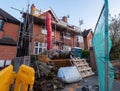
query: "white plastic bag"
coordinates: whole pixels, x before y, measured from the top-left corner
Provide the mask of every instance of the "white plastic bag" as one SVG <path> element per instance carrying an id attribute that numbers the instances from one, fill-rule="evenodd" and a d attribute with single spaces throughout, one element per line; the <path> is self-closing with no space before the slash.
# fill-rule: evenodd
<path id="1" fill-rule="evenodd" d="M 60 67 L 58 71 L 57 77 L 61 78 L 63 81 L 63 82 L 68 83 L 76 82 L 81 80 L 82 78 L 80 74 L 75 66 L 71 66 L 69 67 Z"/>

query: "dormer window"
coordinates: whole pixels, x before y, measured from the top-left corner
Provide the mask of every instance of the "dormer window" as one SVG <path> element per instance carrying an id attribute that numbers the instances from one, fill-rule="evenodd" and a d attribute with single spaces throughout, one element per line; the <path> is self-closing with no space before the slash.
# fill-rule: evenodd
<path id="1" fill-rule="evenodd" d="M 4 22 L 1 18 L 0 21 L 0 31 L 2 31 L 3 26 L 3 22 Z"/>

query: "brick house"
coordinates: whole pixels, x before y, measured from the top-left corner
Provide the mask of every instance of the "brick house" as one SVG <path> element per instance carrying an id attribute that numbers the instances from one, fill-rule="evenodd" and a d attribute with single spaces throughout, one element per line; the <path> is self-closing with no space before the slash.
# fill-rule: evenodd
<path id="1" fill-rule="evenodd" d="M 90 54 L 90 65 L 92 68 L 92 70 L 96 71 L 96 63 L 95 59 L 94 50 L 92 45 L 92 41 L 93 33 L 91 29 L 87 29 L 89 30 L 84 30 L 82 34 L 83 35 L 84 43 L 85 47 L 84 45 L 85 49 L 85 50 L 89 50 Z"/>
<path id="2" fill-rule="evenodd" d="M 16 48 L 18 37 L 19 26 L 20 22 L 15 18 L 6 12 L 2 9 L 0 7 L 0 61 L 1 63 L 7 60 L 11 60 L 15 58 L 16 56 Z"/>
<path id="3" fill-rule="evenodd" d="M 85 29 L 82 33 L 83 38 L 84 42 L 84 48 L 85 50 L 89 50 L 90 48 L 91 46 L 92 48 L 92 40 L 93 34 L 92 29 L 88 29 L 88 30 Z"/>
<path id="4" fill-rule="evenodd" d="M 80 47 L 82 46 L 83 48 L 83 39 L 81 42 L 82 37 L 78 27 L 68 24 L 67 19 L 67 17 L 65 16 L 62 17 L 62 19 L 58 19 L 53 10 L 50 8 L 42 12 L 39 10 L 33 5 L 31 7 L 31 14 L 24 13 L 23 15 L 24 21 L 24 25 L 25 24 L 28 24 L 28 23 L 25 23 L 25 22 L 29 21 L 29 22 L 29 25 L 27 25 L 27 26 L 26 30 L 21 30 L 23 31 L 29 35 L 30 36 L 26 38 L 26 40 L 30 39 L 30 40 L 25 42 L 24 44 L 23 42 L 24 47 L 23 45 L 23 51 L 26 48 L 30 48 L 25 50 L 28 50 L 24 52 L 24 56 L 25 55 L 31 54 L 30 55 L 36 54 L 40 54 L 38 53 L 45 51 L 43 50 L 47 50 L 47 38 L 46 21 L 46 15 L 48 12 L 51 16 L 52 35 L 52 49 L 58 49 L 69 50 L 73 47 Z M 22 33 L 21 36 L 23 35 Z M 21 38 L 20 40 L 22 40 Z M 27 45 L 24 45 L 25 44 Z M 30 27 L 29 26 L 30 25 Z"/>

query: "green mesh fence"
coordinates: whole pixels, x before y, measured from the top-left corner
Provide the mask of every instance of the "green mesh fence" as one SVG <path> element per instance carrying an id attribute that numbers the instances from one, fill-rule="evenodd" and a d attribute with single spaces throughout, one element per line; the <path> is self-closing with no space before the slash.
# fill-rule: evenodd
<path id="1" fill-rule="evenodd" d="M 107 76 L 108 80 L 108 84 L 107 89 L 108 89 L 107 91 L 111 91 L 113 81 L 114 75 L 114 71 L 112 66 L 109 60 L 109 54 L 111 47 L 112 43 L 111 45 L 111 42 L 108 31 L 108 12 L 106 15 L 106 10 L 109 10 L 105 8 L 108 8 L 108 6 L 105 6 L 106 5 L 108 5 L 108 2 L 105 1 L 106 4 L 104 6 L 102 10 L 98 21 L 96 25 L 96 27 L 94 33 L 93 40 L 92 40 L 95 53 L 95 55 L 98 71 L 98 76 L 99 80 L 98 78 L 99 81 L 100 91 L 106 91 L 106 77 L 107 75 L 108 77 Z M 108 72 L 106 72 L 106 62 L 108 62 Z M 107 47 L 107 51 L 106 53 L 106 49 Z M 106 41 L 107 38 L 107 43 Z"/>

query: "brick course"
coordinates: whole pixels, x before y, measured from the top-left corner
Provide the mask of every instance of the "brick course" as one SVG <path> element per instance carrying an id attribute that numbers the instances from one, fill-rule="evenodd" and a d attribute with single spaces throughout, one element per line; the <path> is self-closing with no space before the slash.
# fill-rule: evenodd
<path id="1" fill-rule="evenodd" d="M 5 21 L 3 28 L 4 31 L 3 36 L 9 36 L 13 38 L 11 39 L 15 39 L 13 40 L 17 42 L 18 38 L 18 35 L 19 25 L 14 24 L 6 22 Z"/>
<path id="2" fill-rule="evenodd" d="M 15 42 L 16 40 L 16 44 L 18 40 L 18 35 L 19 25 L 11 23 L 5 22 L 4 21 L 3 30 L 3 37 L 6 36 L 10 36 Z M 16 46 L 12 46 L 8 45 L 10 46 L 6 45 L 0 45 L 0 60 L 5 60 L 10 59 L 11 60 L 15 58 L 16 54 Z"/>
<path id="3" fill-rule="evenodd" d="M 16 46 L 10 46 L 0 45 L 0 60 L 7 60 L 8 59 L 13 60 L 15 58 L 16 54 Z"/>

